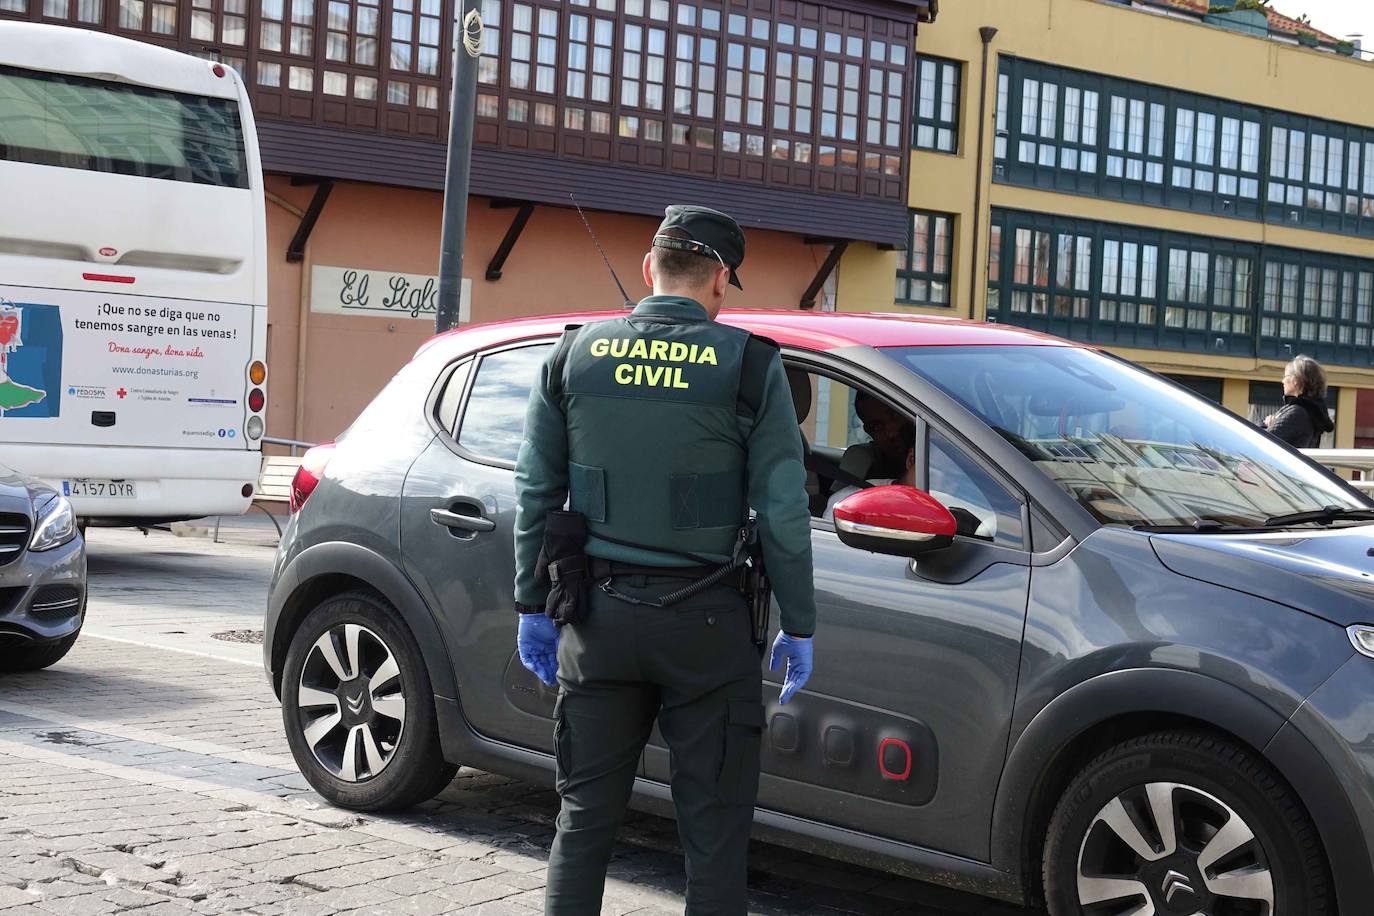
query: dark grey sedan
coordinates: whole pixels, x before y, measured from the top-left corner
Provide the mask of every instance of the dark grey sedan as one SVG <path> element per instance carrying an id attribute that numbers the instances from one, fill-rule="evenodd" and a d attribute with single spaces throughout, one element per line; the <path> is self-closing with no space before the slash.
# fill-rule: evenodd
<path id="1" fill-rule="evenodd" d="M 68 499 L 43 482 L 0 466 L 0 672 L 30 671 L 48 667 L 63 658 L 77 641 L 85 616 L 87 573 L 85 546 Z"/>
<path id="2" fill-rule="evenodd" d="M 815 676 L 791 704 L 768 708 L 756 826 L 759 836 L 1013 901 L 1044 900 L 1053 916 L 1304 916 L 1369 913 L 1374 881 L 1374 509 L 1357 491 L 1277 440 L 1180 387 L 1096 350 L 1004 327 L 934 319 L 741 311 L 723 318 L 781 343 L 807 452 L 819 614 Z M 512 602 L 513 471 L 530 383 L 569 316 L 477 326 L 431 340 L 336 443 L 310 452 L 294 485 L 295 514 L 281 543 L 266 617 L 265 660 L 295 757 L 312 786 L 339 806 L 369 810 L 411 805 L 442 789 L 459 763 L 546 783 L 553 778 L 553 696 L 516 659 Z M 635 791 L 642 806 L 670 813 L 668 750 L 654 734 Z M 875 468 L 911 451 L 915 468 L 893 483 Z"/>

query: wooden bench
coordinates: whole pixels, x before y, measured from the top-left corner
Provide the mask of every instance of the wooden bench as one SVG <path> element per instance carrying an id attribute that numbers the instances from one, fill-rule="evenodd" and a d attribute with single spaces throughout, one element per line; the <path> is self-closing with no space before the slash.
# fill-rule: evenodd
<path id="1" fill-rule="evenodd" d="M 250 507 L 257 507 L 267 515 L 276 528 L 279 538 L 282 534 L 282 528 L 275 515 L 267 509 L 266 503 L 290 503 L 291 487 L 294 477 L 302 462 L 302 457 L 264 455 L 262 461 L 261 470 Z M 214 541 L 218 542 L 219 520 L 217 519 Z"/>

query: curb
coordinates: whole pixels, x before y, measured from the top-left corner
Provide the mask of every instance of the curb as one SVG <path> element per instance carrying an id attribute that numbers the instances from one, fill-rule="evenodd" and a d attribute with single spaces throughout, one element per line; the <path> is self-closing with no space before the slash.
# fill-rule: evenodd
<path id="1" fill-rule="evenodd" d="M 170 527 L 171 533 L 179 537 L 188 537 L 211 538 L 214 533 L 213 527 L 193 524 L 186 522 L 171 522 Z"/>
<path id="2" fill-rule="evenodd" d="M 219 527 L 218 538 L 220 543 L 234 543 L 276 547 L 279 540 L 277 531 L 267 519 L 262 519 L 260 525 L 255 519 L 245 523 L 245 516 L 223 516 Z M 214 539 L 216 529 L 214 517 L 207 519 L 172 522 L 167 528 L 173 536 L 185 538 Z"/>

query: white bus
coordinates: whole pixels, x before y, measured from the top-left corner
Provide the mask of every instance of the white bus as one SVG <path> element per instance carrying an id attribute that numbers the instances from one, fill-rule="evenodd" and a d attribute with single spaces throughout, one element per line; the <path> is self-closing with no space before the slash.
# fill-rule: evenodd
<path id="1" fill-rule="evenodd" d="M 246 512 L 258 477 L 264 424 L 267 322 L 264 197 L 255 128 L 244 84 L 228 66 L 123 38 L 63 27 L 0 21 L 0 463 L 44 479 L 69 496 L 80 519 L 95 524 L 135 524 Z"/>

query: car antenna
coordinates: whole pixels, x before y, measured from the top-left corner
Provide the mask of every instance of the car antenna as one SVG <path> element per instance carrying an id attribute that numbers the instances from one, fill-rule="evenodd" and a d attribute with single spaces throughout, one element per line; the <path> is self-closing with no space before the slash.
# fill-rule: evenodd
<path id="1" fill-rule="evenodd" d="M 575 195 L 570 190 L 569 195 L 597 250 L 607 267 L 622 297 L 624 308 L 633 310 L 634 304 L 628 296 L 605 252 L 598 240 L 585 214 L 576 199 Z"/>

